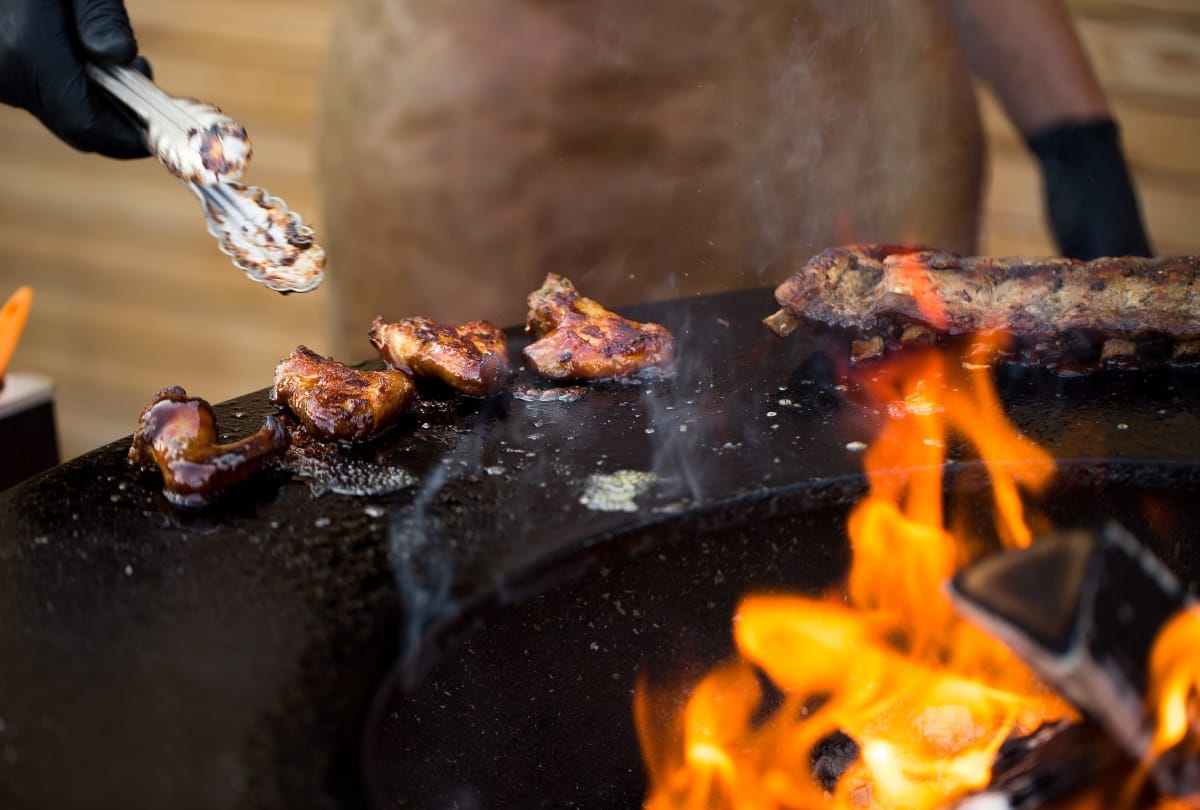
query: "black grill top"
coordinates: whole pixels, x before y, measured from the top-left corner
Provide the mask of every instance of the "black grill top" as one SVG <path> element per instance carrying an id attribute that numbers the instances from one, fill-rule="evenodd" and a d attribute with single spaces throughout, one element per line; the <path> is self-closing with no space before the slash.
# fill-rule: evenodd
<path id="1" fill-rule="evenodd" d="M 353 774 L 335 759 L 348 753 L 369 693 L 397 652 L 406 654 L 409 675 L 417 677 L 442 643 L 492 603 L 518 600 L 577 573 L 678 536 L 700 535 L 811 507 L 847 502 L 862 490 L 856 442 L 868 442 L 882 415 L 854 403 L 819 337 L 802 331 L 780 341 L 759 322 L 775 309 L 769 290 L 751 290 L 632 308 L 625 314 L 664 323 L 679 339 L 681 362 L 676 380 L 631 386 L 594 384 L 575 402 L 530 402 L 508 395 L 481 403 L 433 390 L 400 425 L 370 445 L 337 453 L 370 480 L 384 467 L 397 482 L 409 473 L 416 483 L 384 495 L 316 494 L 312 484 L 283 472 L 267 474 L 202 512 L 179 511 L 160 496 L 157 476 L 135 472 L 125 462 L 128 440 L 112 443 L 0 495 L 0 806 L 72 806 L 111 797 L 125 807 L 194 806 L 319 806 L 329 795 L 352 801 L 354 779 L 330 785 L 329 774 Z M 1194 370 L 1112 371 L 1074 379 L 1013 366 L 999 373 L 1005 403 L 1018 426 L 1062 460 L 1067 476 L 1168 486 L 1195 485 L 1200 469 L 1200 373 Z M 591 474 L 654 473 L 631 512 L 601 510 L 582 502 Z M 218 424 L 229 437 L 251 432 L 272 409 L 263 390 L 217 406 Z M 514 329 L 510 346 L 516 360 L 525 339 Z M 537 385 L 523 370 L 515 388 Z"/>

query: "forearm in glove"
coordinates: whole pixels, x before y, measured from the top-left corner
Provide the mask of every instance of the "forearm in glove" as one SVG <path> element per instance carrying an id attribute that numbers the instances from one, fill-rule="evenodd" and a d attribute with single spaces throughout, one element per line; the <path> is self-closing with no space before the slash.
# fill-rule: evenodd
<path id="1" fill-rule="evenodd" d="M 1087 260 L 1103 256 L 1150 256 L 1151 251 L 1140 213 L 1136 195 L 1121 146 L 1117 125 L 1111 119 L 1060 125 L 1028 137 L 1028 144 L 1040 163 L 1043 177 L 1046 210 L 1050 226 L 1063 256 Z"/>
<path id="2" fill-rule="evenodd" d="M 148 155 L 138 123 L 122 114 L 120 106 L 87 80 L 83 64 L 88 61 L 104 64 L 130 64 L 148 75 L 148 64 L 137 58 L 137 46 L 122 0 L 0 0 L 0 102 L 26 109 L 65 142 L 78 149 L 123 159 Z"/>

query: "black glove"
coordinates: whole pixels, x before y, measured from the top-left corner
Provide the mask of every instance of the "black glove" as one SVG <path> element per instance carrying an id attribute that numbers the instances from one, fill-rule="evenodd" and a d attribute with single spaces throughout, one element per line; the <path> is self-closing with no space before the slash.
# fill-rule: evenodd
<path id="1" fill-rule="evenodd" d="M 1101 256 L 1152 256 L 1115 122 L 1106 120 L 1065 124 L 1034 134 L 1027 143 L 1041 164 L 1047 215 L 1062 256 L 1087 260 Z"/>
<path id="2" fill-rule="evenodd" d="M 129 64 L 149 76 L 149 65 L 137 57 L 137 47 L 122 0 L 0 0 L 0 102 L 26 109 L 65 142 L 78 149 L 120 158 L 147 156 L 140 126 L 118 103 L 88 81 L 83 68 L 85 60 L 105 64 Z"/>

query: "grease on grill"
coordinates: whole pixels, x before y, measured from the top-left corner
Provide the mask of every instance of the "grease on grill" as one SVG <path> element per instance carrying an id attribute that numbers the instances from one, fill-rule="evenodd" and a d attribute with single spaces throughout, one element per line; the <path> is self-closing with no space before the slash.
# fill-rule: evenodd
<path id="1" fill-rule="evenodd" d="M 560 402 L 575 402 L 581 399 L 586 391 L 586 386 L 561 386 L 545 388 L 534 386 L 512 389 L 513 398 L 523 401 L 537 403 Z"/>
<path id="2" fill-rule="evenodd" d="M 320 442 L 298 435 L 283 459 L 283 467 L 308 483 L 312 496 L 319 497 L 330 492 L 353 496 L 375 496 L 388 494 L 413 486 L 417 483 L 417 478 L 403 468 L 376 462 L 355 456 L 342 447 Z"/>
<path id="3" fill-rule="evenodd" d="M 621 512 L 638 512 L 636 498 L 647 490 L 659 478 L 654 472 L 631 470 L 619 470 L 613 473 L 589 475 L 579 502 L 590 509 L 598 511 Z"/>

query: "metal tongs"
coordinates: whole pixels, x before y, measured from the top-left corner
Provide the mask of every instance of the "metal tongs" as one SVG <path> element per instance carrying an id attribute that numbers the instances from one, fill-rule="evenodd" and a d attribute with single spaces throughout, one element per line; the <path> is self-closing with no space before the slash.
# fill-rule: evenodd
<path id="1" fill-rule="evenodd" d="M 88 65 L 88 76 L 126 106 L 145 124 L 147 145 L 166 169 L 186 183 L 201 201 L 211 235 L 218 240 L 221 249 L 250 278 L 282 293 L 312 291 L 323 279 L 325 255 L 308 226 L 279 199 L 260 188 L 235 182 L 243 173 L 253 151 L 245 128 L 210 103 L 170 96 L 142 74 L 128 67 Z"/>

